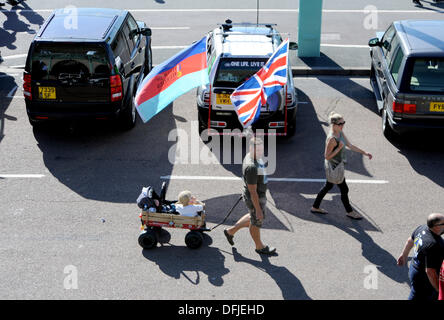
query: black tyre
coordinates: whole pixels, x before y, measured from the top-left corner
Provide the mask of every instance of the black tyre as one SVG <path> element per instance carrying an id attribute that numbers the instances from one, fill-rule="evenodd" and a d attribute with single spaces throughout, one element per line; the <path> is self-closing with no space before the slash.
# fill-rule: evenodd
<path id="1" fill-rule="evenodd" d="M 208 129 L 208 119 L 206 119 L 206 123 L 199 112 L 198 113 L 198 119 L 199 131 L 199 135 L 201 135 L 204 130 L 207 129 Z"/>
<path id="2" fill-rule="evenodd" d="M 130 99 L 129 103 L 126 109 L 122 111 L 120 122 L 121 120 L 121 123 L 122 129 L 127 130 L 133 129 L 136 123 L 137 116 L 137 112 L 133 96 L 131 96 Z"/>
<path id="3" fill-rule="evenodd" d="M 203 239 L 203 235 L 199 232 L 195 231 L 191 231 L 186 235 L 185 240 L 185 242 L 188 248 L 192 249 L 196 249 L 200 247 L 202 245 Z"/>
<path id="4" fill-rule="evenodd" d="M 382 122 L 382 130 L 384 135 L 387 139 L 391 139 L 394 138 L 395 134 L 393 130 L 390 126 L 387 113 L 386 108 L 383 108 L 381 116 Z"/>
<path id="5" fill-rule="evenodd" d="M 138 242 L 141 247 L 145 249 L 151 249 L 156 247 L 158 242 L 155 230 L 151 229 L 146 229 L 139 235 Z"/>
<path id="6" fill-rule="evenodd" d="M 147 52 L 148 52 L 145 56 L 144 74 L 144 76 L 147 76 L 152 69 L 152 51 L 151 47 L 150 47 Z"/>

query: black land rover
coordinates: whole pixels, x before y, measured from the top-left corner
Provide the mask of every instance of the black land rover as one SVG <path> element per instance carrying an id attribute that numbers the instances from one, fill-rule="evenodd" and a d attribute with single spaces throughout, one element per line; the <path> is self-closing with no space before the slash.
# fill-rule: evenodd
<path id="1" fill-rule="evenodd" d="M 61 9 L 55 10 L 45 22 L 30 45 L 25 67 L 23 88 L 27 112 L 30 122 L 34 126 L 43 122 L 54 120 L 103 119 L 117 119 L 126 130 L 134 127 L 136 120 L 136 110 L 133 102 L 138 83 L 152 69 L 151 32 L 144 22 L 136 21 L 128 11 L 109 9 L 77 8 L 75 13 Z"/>

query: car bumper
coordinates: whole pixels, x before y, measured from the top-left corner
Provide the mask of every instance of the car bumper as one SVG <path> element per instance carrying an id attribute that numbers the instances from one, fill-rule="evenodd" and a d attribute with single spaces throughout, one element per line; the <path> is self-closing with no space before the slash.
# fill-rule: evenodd
<path id="1" fill-rule="evenodd" d="M 89 119 L 114 119 L 118 117 L 121 107 L 121 102 L 113 103 L 51 103 L 32 101 L 26 100 L 26 110 L 29 118 L 35 120 L 66 120 Z"/>
<path id="2" fill-rule="evenodd" d="M 243 128 L 239 121 L 237 114 L 233 111 L 211 110 L 210 120 L 211 122 L 211 128 L 218 130 L 222 130 L 226 129 L 231 130 L 238 129 L 242 130 Z M 280 111 L 272 114 L 266 114 L 262 113 L 260 118 L 252 125 L 253 129 L 262 129 L 266 131 L 273 129 L 279 132 L 284 132 L 285 128 L 285 111 Z M 208 118 L 209 110 L 208 108 L 198 107 L 200 126 L 208 128 Z M 297 107 L 287 109 L 287 127 L 293 124 L 296 118 Z M 276 126 L 271 126 L 272 123 Z"/>
<path id="3" fill-rule="evenodd" d="M 405 118 L 399 119 L 391 117 L 388 117 L 390 127 L 397 133 L 400 134 L 411 132 L 429 130 L 444 130 L 444 117 L 441 119 L 414 118 Z"/>

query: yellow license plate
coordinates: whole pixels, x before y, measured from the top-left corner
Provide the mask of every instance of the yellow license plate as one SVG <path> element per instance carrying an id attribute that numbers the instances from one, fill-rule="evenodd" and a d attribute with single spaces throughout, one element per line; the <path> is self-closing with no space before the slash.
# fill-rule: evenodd
<path id="1" fill-rule="evenodd" d="M 229 94 L 216 94 L 216 104 L 221 105 L 231 105 L 231 101 L 230 96 Z"/>
<path id="2" fill-rule="evenodd" d="M 56 99 L 56 91 L 55 87 L 38 87 L 39 94 L 39 98 L 42 99 Z"/>
<path id="3" fill-rule="evenodd" d="M 433 112 L 444 112 L 444 102 L 431 102 L 430 105 L 430 111 Z"/>

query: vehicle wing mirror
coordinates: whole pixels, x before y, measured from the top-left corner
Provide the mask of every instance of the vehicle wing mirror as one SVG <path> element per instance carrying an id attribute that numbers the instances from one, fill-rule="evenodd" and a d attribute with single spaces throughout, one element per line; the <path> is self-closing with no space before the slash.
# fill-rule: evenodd
<path id="1" fill-rule="evenodd" d="M 138 33 L 144 36 L 151 36 L 152 34 L 152 32 L 150 28 L 141 28 Z"/>
<path id="2" fill-rule="evenodd" d="M 297 50 L 298 48 L 298 44 L 295 42 L 289 42 L 289 49 L 292 50 Z"/>
<path id="3" fill-rule="evenodd" d="M 115 59 L 115 68 L 116 68 L 118 72 L 123 74 L 124 72 L 123 64 L 121 59 L 120 56 L 117 56 Z"/>
<path id="4" fill-rule="evenodd" d="M 379 40 L 379 38 L 373 38 L 369 40 L 368 45 L 371 47 L 379 46 L 380 48 L 382 45 L 382 44 Z"/>

